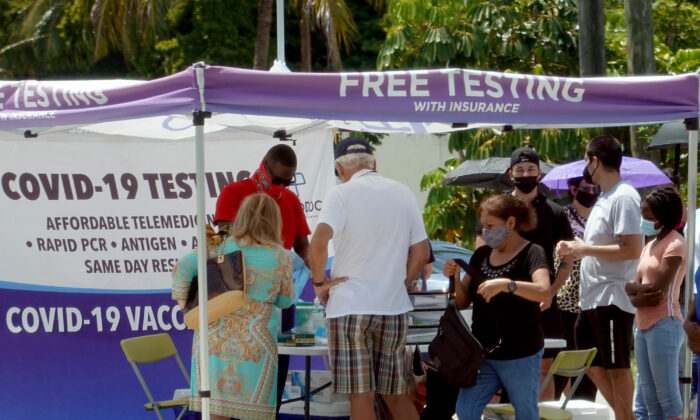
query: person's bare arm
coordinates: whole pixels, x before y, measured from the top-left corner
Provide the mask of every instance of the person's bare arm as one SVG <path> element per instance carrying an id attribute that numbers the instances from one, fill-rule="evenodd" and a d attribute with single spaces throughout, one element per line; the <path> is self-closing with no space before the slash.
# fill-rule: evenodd
<path id="1" fill-rule="evenodd" d="M 634 234 L 632 235 L 620 235 L 621 242 L 619 244 L 601 245 L 589 245 L 579 238 L 569 241 L 561 241 L 557 246 L 557 254 L 562 258 L 572 254 L 576 259 L 580 259 L 586 256 L 618 261 L 639 258 L 642 249 L 641 234 Z"/>
<path id="2" fill-rule="evenodd" d="M 309 257 L 311 265 L 312 279 L 312 283 L 324 283 L 320 286 L 314 285 L 314 290 L 321 303 L 327 304 L 330 289 L 337 284 L 346 280 L 346 278 L 335 279 L 331 280 L 326 278 L 325 273 L 325 269 L 328 257 L 327 246 L 333 234 L 332 228 L 327 223 L 319 223 L 317 226 L 309 246 Z"/>
<path id="3" fill-rule="evenodd" d="M 430 250 L 428 238 L 409 247 L 409 253 L 407 262 L 405 283 L 408 288 L 414 280 L 418 278 L 423 267 L 428 262 L 430 254 Z"/>
<path id="4" fill-rule="evenodd" d="M 627 283 L 625 289 L 629 296 L 632 304 L 637 307 L 652 306 L 658 305 L 675 278 L 682 263 L 682 257 L 677 256 L 662 258 L 656 278 L 654 282 L 649 284 L 641 284 L 641 279 L 638 278 L 631 282 Z"/>
<path id="5" fill-rule="evenodd" d="M 650 290 L 659 290 L 666 293 L 676 277 L 683 261 L 682 256 L 670 256 L 662 258 L 656 278 L 652 284 Z"/>
<path id="6" fill-rule="evenodd" d="M 549 290 L 550 298 L 541 303 L 540 307 L 542 311 L 546 310 L 551 306 L 552 302 L 558 291 L 563 285 L 569 277 L 573 268 L 573 261 L 574 259 L 572 255 L 568 255 L 561 259 L 560 263 L 555 276 L 555 279 L 551 286 Z"/>
<path id="7" fill-rule="evenodd" d="M 304 236 L 299 236 L 295 237 L 295 240 L 293 246 L 294 251 L 301 257 L 307 267 L 310 267 L 309 252 L 309 242 L 308 238 L 305 234 Z"/>
<path id="8" fill-rule="evenodd" d="M 455 302 L 458 309 L 465 309 L 469 307 L 471 303 L 471 299 L 469 293 L 469 285 L 472 280 L 469 274 L 465 273 L 461 280 L 456 282 L 455 287 Z M 449 278 L 454 276 L 459 280 L 460 269 L 456 262 L 452 259 L 448 259 L 443 268 L 443 274 Z"/>
<path id="9" fill-rule="evenodd" d="M 516 281 L 516 289 L 514 294 L 531 301 L 542 302 L 549 298 L 550 281 L 549 270 L 545 267 L 541 267 L 532 274 L 532 282 Z M 511 279 L 503 278 L 498 278 L 485 281 L 485 282 L 479 285 L 477 292 L 488 302 L 495 296 L 500 293 L 509 293 L 508 286 L 511 282 Z"/>

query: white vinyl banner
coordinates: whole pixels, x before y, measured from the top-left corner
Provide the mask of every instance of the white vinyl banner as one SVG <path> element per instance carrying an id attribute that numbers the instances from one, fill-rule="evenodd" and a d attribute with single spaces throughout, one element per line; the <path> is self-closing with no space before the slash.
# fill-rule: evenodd
<path id="1" fill-rule="evenodd" d="M 194 140 L 148 140 L 81 132 L 45 134 L 33 139 L 0 139 L 0 206 L 2 210 L 0 252 L 0 287 L 36 290 L 77 289 L 98 291 L 164 291 L 170 288 L 170 272 L 177 259 L 196 248 L 196 222 Z M 280 141 L 271 137 L 228 129 L 205 135 L 206 203 L 208 224 L 212 221 L 217 197 L 225 185 L 248 176 L 257 169 L 266 151 Z M 295 135 L 298 164 L 295 184 L 288 187 L 300 197 L 310 228 L 314 229 L 324 196 L 335 183 L 333 173 L 332 130 L 325 129 Z"/>

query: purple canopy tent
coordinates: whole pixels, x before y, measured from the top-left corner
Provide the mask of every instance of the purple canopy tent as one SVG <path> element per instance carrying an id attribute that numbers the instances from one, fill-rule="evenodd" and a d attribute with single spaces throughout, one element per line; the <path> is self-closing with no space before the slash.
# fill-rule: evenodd
<path id="1" fill-rule="evenodd" d="M 649 124 L 698 117 L 699 75 L 596 78 L 570 78 L 452 69 L 349 73 L 274 73 L 213 66 L 197 65 L 174 75 L 151 81 L 76 81 L 66 82 L 32 81 L 8 81 L 0 84 L 0 130 L 10 130 L 30 136 L 42 129 L 59 126 L 76 126 L 100 122 L 121 121 L 145 117 L 193 112 L 196 129 L 196 184 L 204 186 L 204 124 L 209 112 L 372 122 L 381 130 L 382 122 L 419 123 L 447 123 L 507 125 L 519 128 L 615 126 Z M 689 236 L 693 238 L 696 194 L 697 150 L 697 130 L 689 133 L 689 157 L 688 222 Z M 199 282 L 206 282 L 205 224 L 198 224 Z M 205 220 L 204 188 L 197 188 L 197 220 Z M 687 265 L 689 273 L 693 271 L 693 244 L 689 243 Z M 200 334 L 201 352 L 208 353 L 207 336 Z M 206 311 L 206 295 L 200 294 L 200 310 Z M 207 374 L 202 377 L 202 390 L 209 390 Z M 202 372 L 208 372 L 207 358 L 202 358 Z M 200 330 L 206 332 L 205 317 L 201 316 Z M 204 415 L 208 418 L 208 404 L 204 403 Z"/>
<path id="2" fill-rule="evenodd" d="M 0 84 L 0 129 L 22 129 L 121 120 L 194 111 L 357 121 L 431 122 L 506 125 L 523 128 L 612 126 L 655 123 L 696 117 L 698 108 L 698 75 L 625 77 L 611 78 L 570 78 L 452 69 L 354 73 L 277 73 L 212 66 L 191 67 L 177 74 L 148 82 L 136 81 L 53 82 L 35 81 L 7 82 Z"/>

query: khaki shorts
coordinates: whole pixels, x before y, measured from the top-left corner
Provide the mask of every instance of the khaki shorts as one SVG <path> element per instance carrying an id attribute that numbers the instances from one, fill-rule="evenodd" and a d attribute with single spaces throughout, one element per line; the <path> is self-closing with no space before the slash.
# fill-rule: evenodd
<path id="1" fill-rule="evenodd" d="M 405 355 L 406 336 L 408 321 L 408 314 L 398 315 L 351 315 L 328 319 L 328 332 L 330 361 L 333 380 L 333 391 L 337 393 L 350 394 L 362 393 L 374 391 L 379 394 L 396 395 L 407 392 L 407 364 Z"/>

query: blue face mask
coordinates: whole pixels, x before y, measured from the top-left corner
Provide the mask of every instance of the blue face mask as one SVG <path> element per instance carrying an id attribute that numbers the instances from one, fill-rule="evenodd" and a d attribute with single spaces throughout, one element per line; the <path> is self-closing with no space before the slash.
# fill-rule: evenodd
<path id="1" fill-rule="evenodd" d="M 655 236 L 659 234 L 661 230 L 661 228 L 657 229 L 654 227 L 656 223 L 655 221 L 652 221 L 642 218 L 640 223 L 640 227 L 643 235 L 648 236 Z"/>

